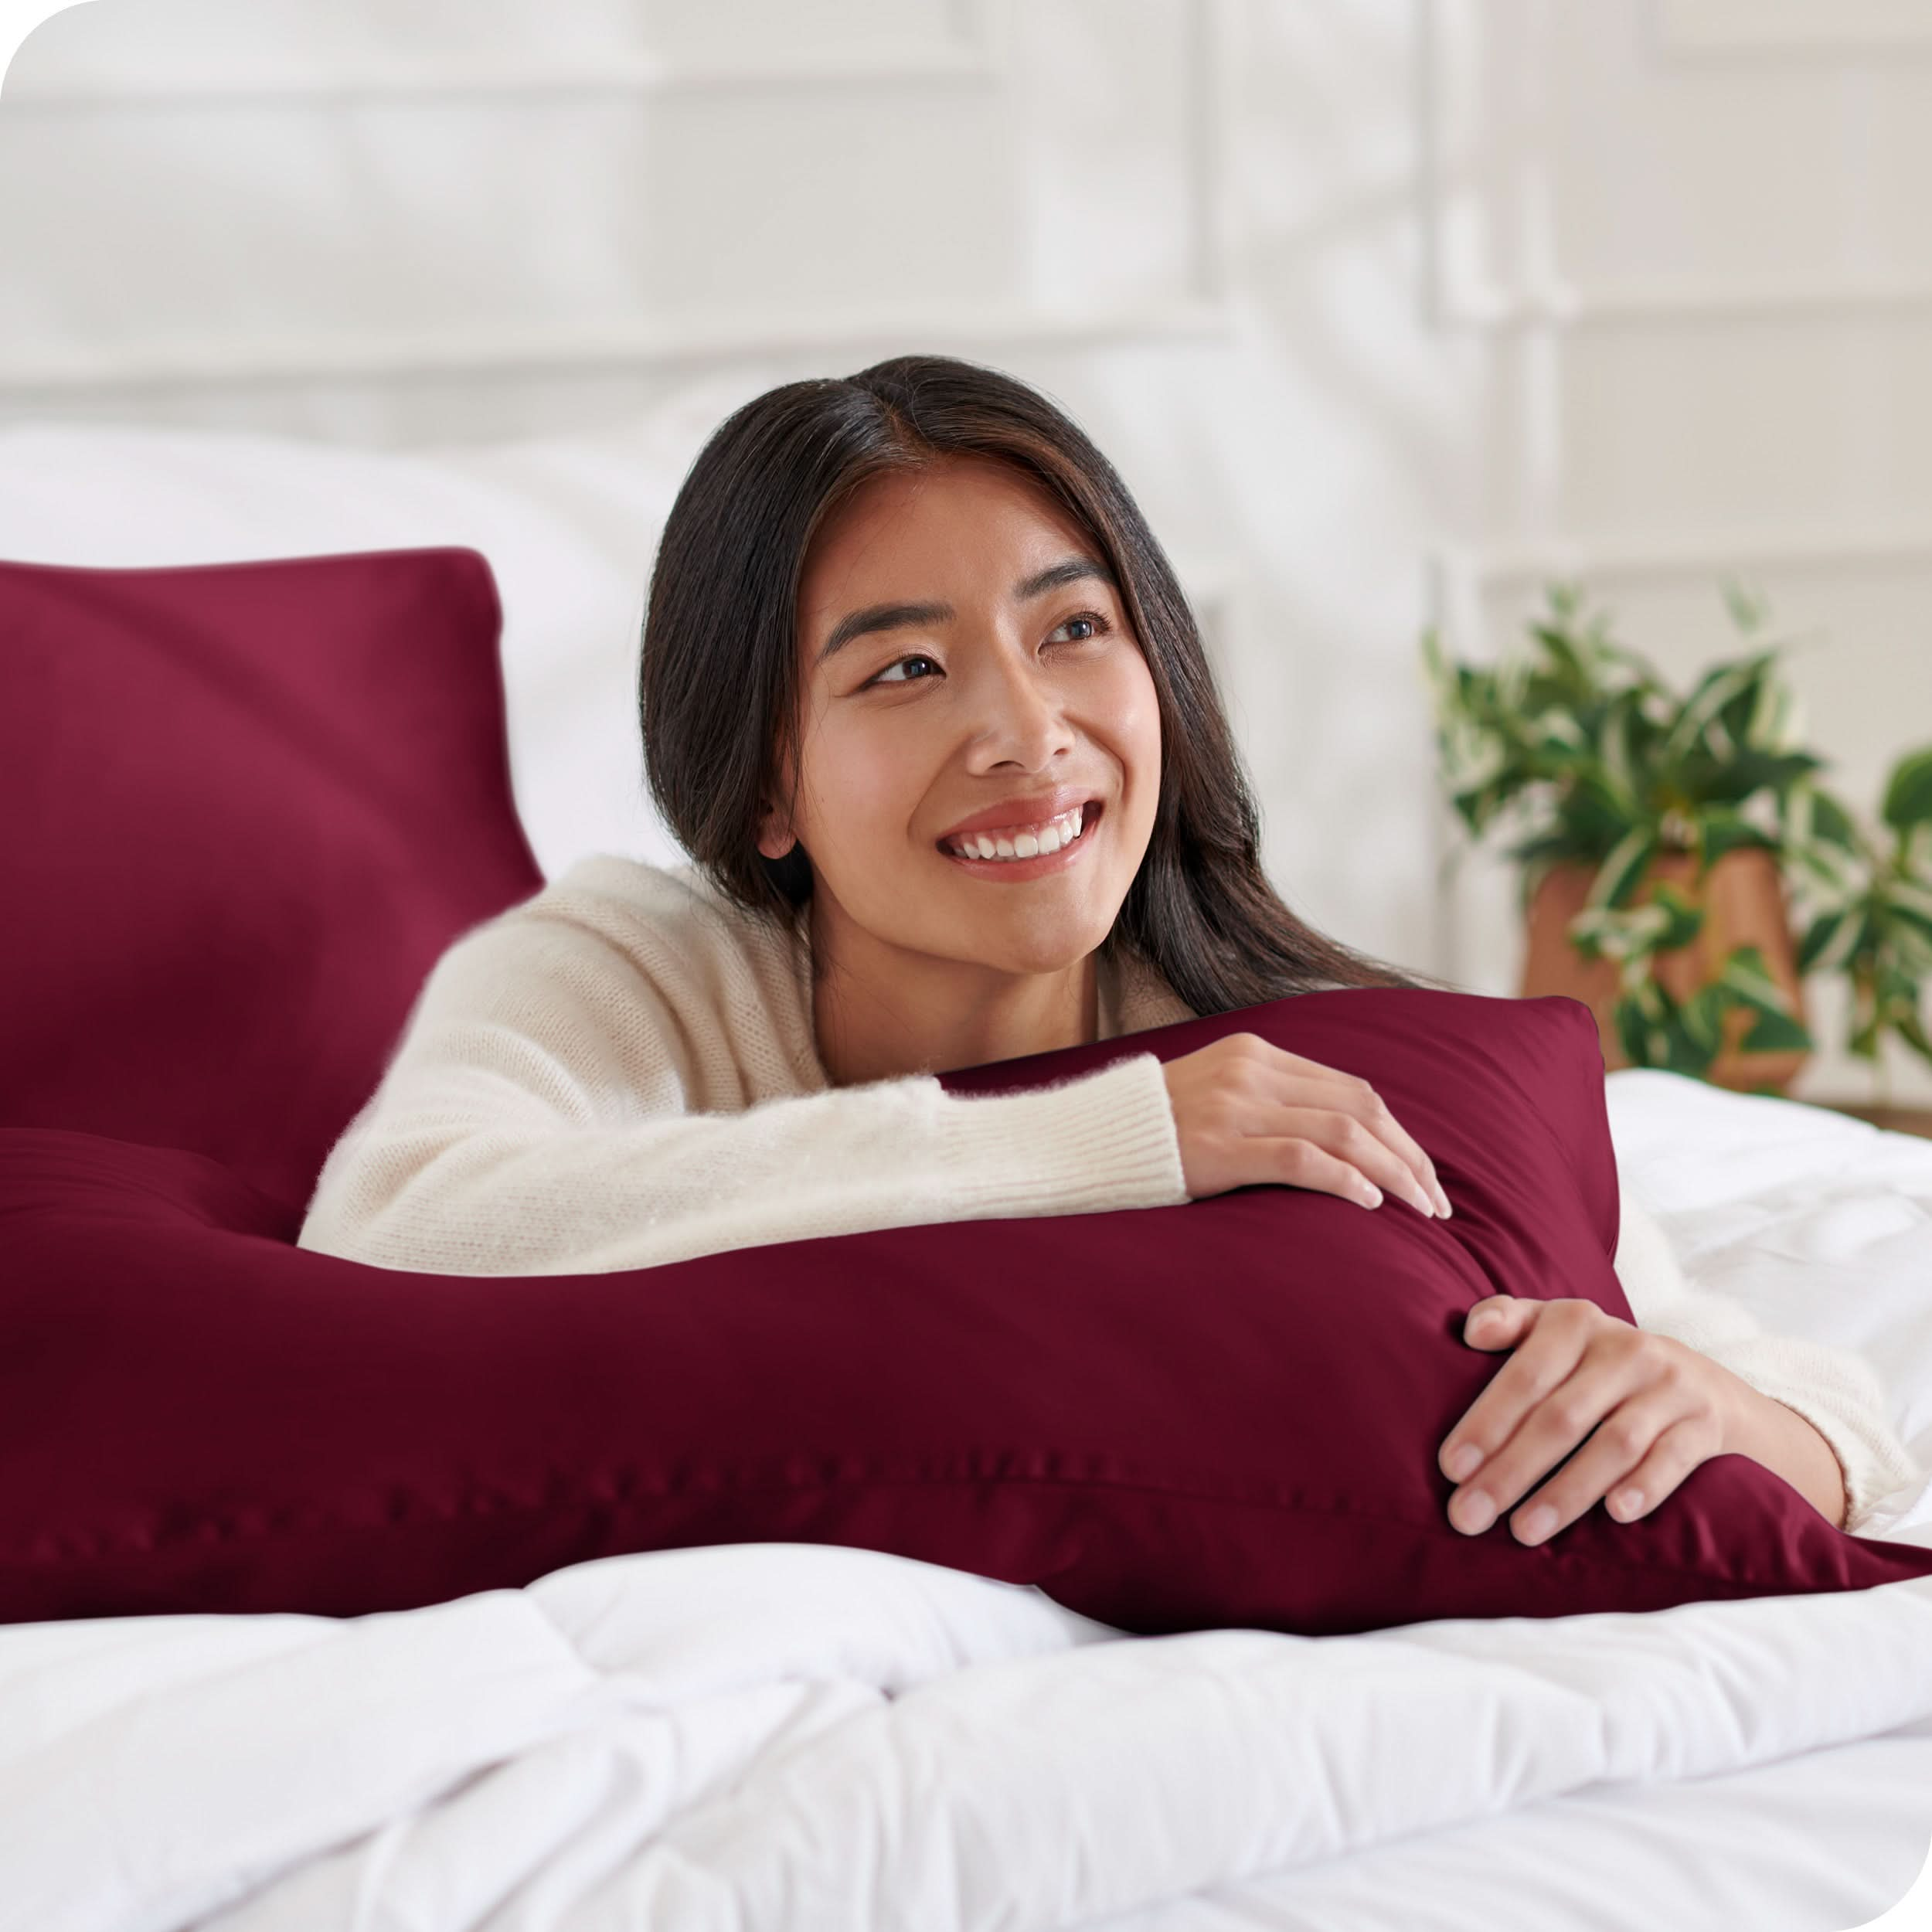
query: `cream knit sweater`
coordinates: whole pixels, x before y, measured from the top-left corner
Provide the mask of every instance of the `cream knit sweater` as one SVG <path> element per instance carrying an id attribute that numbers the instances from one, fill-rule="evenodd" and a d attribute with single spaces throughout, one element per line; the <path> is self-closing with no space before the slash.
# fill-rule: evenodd
<path id="1" fill-rule="evenodd" d="M 815 1049 L 809 950 L 778 927 L 725 901 L 689 864 L 666 868 L 599 854 L 452 944 L 422 988 L 377 1090 L 331 1150 L 309 1203 L 298 1245 L 386 1268 L 449 1274 L 518 1275 L 611 1272 L 791 1240 L 937 1222 L 1180 1204 L 1189 1198 L 1160 1060 L 1145 1053 L 1046 1090 L 998 1096 L 951 1095 L 929 1074 L 833 1088 Z M 1888 1424 L 1883 1390 L 1869 1364 L 1850 1351 L 1767 1333 L 1740 1303 L 1689 1284 L 1658 1226 L 1624 1191 L 1617 1271 L 1639 1324 L 1680 1338 L 1806 1417 L 1829 1440 L 1844 1470 L 1852 1530 L 1890 1493 L 1925 1479 Z M 1100 1036 L 1111 1038 L 1192 1016 L 1156 972 L 1131 961 L 1100 973 Z"/>

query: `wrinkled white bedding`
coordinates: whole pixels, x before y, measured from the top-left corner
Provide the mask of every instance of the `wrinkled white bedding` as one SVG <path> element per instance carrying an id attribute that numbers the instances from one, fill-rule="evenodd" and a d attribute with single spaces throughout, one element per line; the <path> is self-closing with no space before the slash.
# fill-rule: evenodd
<path id="1" fill-rule="evenodd" d="M 355 1620 L 173 1616 L 0 1628 L 0 1927 L 44 1932 L 205 1927 L 229 1932 L 768 1928 L 1839 1928 L 1865 1923 L 1906 1893 L 1932 1837 L 1932 1577 L 1869 1590 L 1566 1618 L 1443 1621 L 1315 1640 L 1247 1630 L 1128 1638 L 1019 1588 L 867 1552 L 748 1545 L 611 1559 L 444 1606 Z M 1697 1279 L 1740 1297 L 1770 1325 L 1861 1347 L 1880 1368 L 1915 1455 L 1932 1444 L 1932 1146 L 1814 1109 L 1727 1094 L 1671 1075 L 1629 1071 L 1609 1081 L 1619 1158 Z M 1932 1545 L 1932 1491 L 1903 1499 L 1883 1536 Z"/>

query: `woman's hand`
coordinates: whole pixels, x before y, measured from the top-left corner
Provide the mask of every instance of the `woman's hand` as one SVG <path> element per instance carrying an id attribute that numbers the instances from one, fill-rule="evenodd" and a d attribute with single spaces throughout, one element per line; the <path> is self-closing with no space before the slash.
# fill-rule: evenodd
<path id="1" fill-rule="evenodd" d="M 1165 1063 L 1163 1070 L 1175 1124 L 1189 1198 L 1192 1200 L 1250 1184 L 1275 1183 L 1330 1192 L 1375 1208 L 1389 1188 L 1424 1215 L 1447 1216 L 1451 1206 L 1428 1155 L 1400 1124 L 1367 1081 L 1279 1048 L 1253 1032 L 1238 1032 Z"/>
<path id="2" fill-rule="evenodd" d="M 1472 1536 L 1486 1529 L 1567 1455 L 1570 1458 L 1515 1515 L 1511 1528 L 1524 1544 L 1542 1543 L 1604 1498 L 1611 1518 L 1624 1522 L 1651 1511 L 1704 1461 L 1730 1451 L 1741 1430 L 1743 1400 L 1756 1393 L 1718 1363 L 1675 1339 L 1641 1329 L 1582 1299 L 1542 1300 L 1499 1295 L 1475 1303 L 1465 1320 L 1464 1339 L 1477 1348 L 1515 1350 L 1442 1443 L 1438 1465 L 1459 1486 L 1447 1505 L 1451 1526 Z M 1474 1450 L 1476 1458 L 1465 1464 L 1458 1457 Z"/>

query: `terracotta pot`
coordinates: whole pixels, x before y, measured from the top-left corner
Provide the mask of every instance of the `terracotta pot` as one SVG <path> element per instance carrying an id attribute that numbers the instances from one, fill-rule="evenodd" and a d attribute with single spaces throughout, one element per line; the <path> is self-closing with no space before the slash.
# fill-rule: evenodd
<path id="1" fill-rule="evenodd" d="M 1784 884 L 1774 855 L 1760 848 L 1743 848 L 1723 854 L 1699 886 L 1695 854 L 1666 854 L 1654 859 L 1642 874 L 1633 897 L 1640 904 L 1652 900 L 1655 883 L 1664 880 L 1706 910 L 1703 927 L 1691 944 L 1655 956 L 1657 981 L 1680 1002 L 1715 978 L 1723 959 L 1736 947 L 1756 944 L 1789 1005 L 1808 1025 Z M 1549 870 L 1531 897 L 1522 990 L 1525 996 L 1563 993 L 1583 1001 L 1596 1015 L 1607 1072 L 1630 1066 L 1613 1020 L 1618 981 L 1615 962 L 1581 957 L 1566 935 L 1568 921 L 1582 910 L 1596 873 L 1592 867 L 1565 862 Z M 1722 1045 L 1706 1077 L 1715 1084 L 1743 1090 L 1767 1087 L 1784 1094 L 1810 1056 L 1803 1050 L 1743 1053 L 1737 1043 L 1755 1022 L 1753 1011 L 1734 1007 L 1723 1015 Z"/>

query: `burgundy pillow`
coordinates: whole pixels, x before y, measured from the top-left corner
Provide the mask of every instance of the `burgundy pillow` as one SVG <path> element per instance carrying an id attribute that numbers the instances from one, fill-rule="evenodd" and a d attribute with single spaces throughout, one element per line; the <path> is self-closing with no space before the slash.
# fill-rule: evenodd
<path id="1" fill-rule="evenodd" d="M 0 806 L 10 829 L 0 846 L 0 893 L 10 916 L 0 958 L 0 1127 L 58 1127 L 209 1155 L 274 1198 L 301 1206 L 331 1145 L 376 1086 L 429 968 L 457 934 L 543 886 L 512 801 L 498 646 L 500 611 L 488 564 L 474 550 L 439 549 L 138 570 L 0 563 Z"/>
<path id="2" fill-rule="evenodd" d="M 1488 1294 L 1587 1297 L 1628 1318 L 1612 1267 L 1618 1206 L 1595 1023 L 1580 1002 L 1379 988 L 1321 992 L 947 1077 L 957 1091 L 1040 1084 L 1145 1049 L 1168 1059 L 1240 1029 L 1370 1079 L 1434 1160 L 1457 1212 L 1437 1223 L 1391 1197 L 1374 1212 L 1321 1192 L 1261 1185 L 1172 1207 L 930 1225 L 769 1245 L 610 1275 L 452 1277 L 376 1269 L 292 1247 L 296 1214 L 210 1158 L 70 1131 L 0 1131 L 0 1614 L 9 1621 L 196 1611 L 364 1614 L 525 1583 L 561 1566 L 624 1551 L 756 1540 L 845 1543 L 1039 1587 L 1063 1604 L 1134 1632 L 1231 1625 L 1332 1634 L 1444 1617 L 1655 1609 L 1696 1600 L 1856 1589 L 1932 1571 L 1932 1550 L 1842 1533 L 1775 1474 L 1737 1454 L 1707 1461 L 1646 1518 L 1618 1525 L 1599 1506 L 1539 1546 L 1518 1545 L 1504 1519 L 1473 1539 L 1449 1525 L 1437 1447 L 1505 1359 L 1462 1342 L 1464 1312 Z"/>

